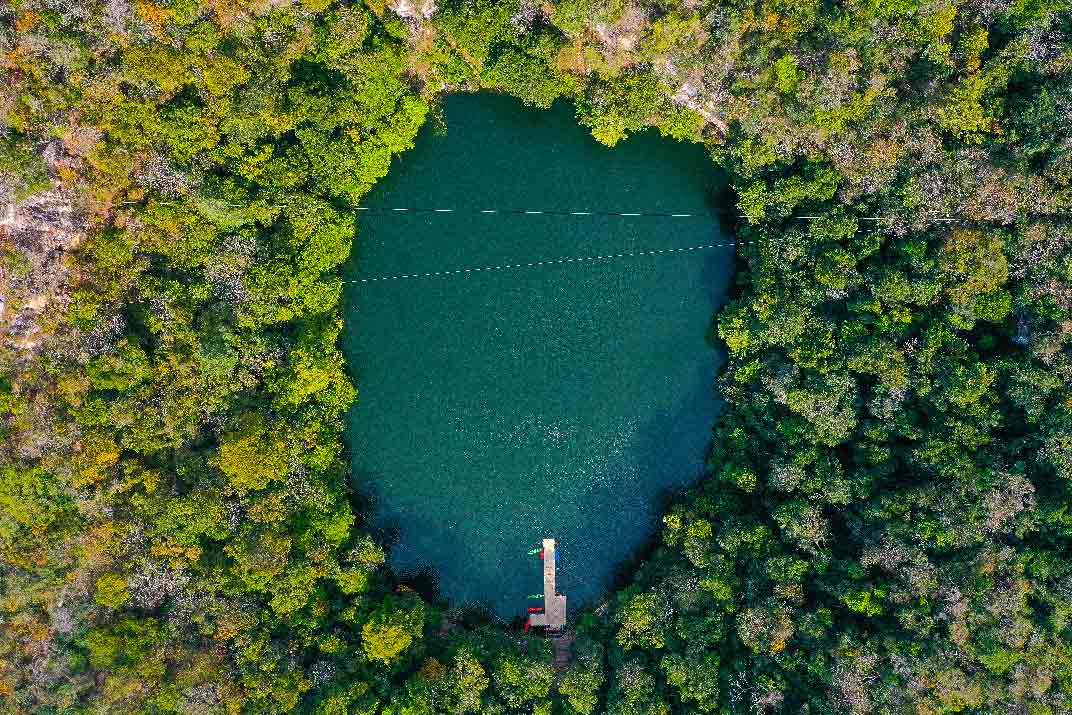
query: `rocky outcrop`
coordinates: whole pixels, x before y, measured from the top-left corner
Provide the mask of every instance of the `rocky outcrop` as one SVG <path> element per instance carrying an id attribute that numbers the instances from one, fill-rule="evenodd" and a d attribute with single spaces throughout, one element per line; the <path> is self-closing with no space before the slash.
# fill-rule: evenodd
<path id="1" fill-rule="evenodd" d="M 438 8 L 435 0 L 391 0 L 387 5 L 395 14 L 404 19 L 411 20 L 423 20 L 431 18 Z"/>
<path id="2" fill-rule="evenodd" d="M 84 238 L 86 225 L 84 218 L 73 206 L 73 195 L 56 181 L 51 188 L 35 193 L 20 201 L 6 200 L 0 207 L 0 344 L 19 353 L 32 353 L 40 346 L 43 335 L 48 331 L 48 322 L 64 310 L 70 302 L 70 253 Z M 44 155 L 53 166 L 60 148 L 52 144 Z"/>

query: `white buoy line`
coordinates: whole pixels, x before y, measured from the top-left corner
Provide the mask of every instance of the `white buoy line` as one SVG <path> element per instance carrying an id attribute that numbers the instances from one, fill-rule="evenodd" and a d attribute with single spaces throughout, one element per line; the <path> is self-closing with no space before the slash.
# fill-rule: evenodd
<path id="1" fill-rule="evenodd" d="M 704 212 L 649 212 L 584 211 L 517 209 L 464 209 L 446 208 L 386 207 L 372 207 L 360 206 L 353 209 L 357 211 L 369 213 L 466 213 L 489 214 L 530 215 L 568 216 L 610 216 L 633 217 L 664 217 L 685 218 L 707 216 L 711 214 Z"/>
<path id="2" fill-rule="evenodd" d="M 358 212 L 387 214 L 424 213 L 463 213 L 527 215 L 578 216 L 662 217 L 682 218 L 711 217 L 715 215 L 731 216 L 736 218 L 750 220 L 755 219 L 746 214 L 734 213 L 718 210 L 708 210 L 700 212 L 621 212 L 597 210 L 585 211 L 514 209 L 476 209 L 397 207 L 378 207 L 358 206 L 351 209 Z M 966 222 L 970 220 L 958 217 L 941 216 L 925 218 L 928 223 L 948 223 Z M 900 218 L 895 216 L 856 216 L 857 221 L 876 222 L 891 222 Z M 818 220 L 825 217 L 821 215 L 796 215 L 780 217 L 787 220 Z M 241 204 L 224 202 L 219 205 L 237 208 L 245 208 L 252 204 Z M 142 203 L 142 201 L 120 201 L 119 205 L 134 205 Z M 272 208 L 288 208 L 283 204 L 265 204 Z M 176 205 L 177 202 L 160 201 L 163 204 Z"/>
<path id="3" fill-rule="evenodd" d="M 731 216 L 741 219 L 749 219 L 749 215 L 718 211 L 688 212 L 657 212 L 653 211 L 625 212 L 598 210 L 591 211 L 515 209 L 474 209 L 403 207 L 377 207 L 359 206 L 352 209 L 359 212 L 389 214 L 456 213 L 527 215 L 574 216 L 660 217 L 685 218 L 710 217 L 717 215 Z M 895 217 L 871 216 L 856 217 L 857 221 L 878 222 L 897 220 Z M 930 217 L 927 221 L 943 223 L 958 222 L 965 220 L 957 217 Z M 825 217 L 821 215 L 795 215 L 784 218 L 798 220 L 818 220 Z"/>
<path id="4" fill-rule="evenodd" d="M 565 257 L 538 261 L 514 263 L 429 272 L 388 275 L 343 281 L 347 284 L 400 280 L 427 278 L 516 269 L 610 260 L 665 254 L 682 253 L 752 244 L 754 241 L 698 245 L 687 247 L 644 250 L 589 256 Z"/>

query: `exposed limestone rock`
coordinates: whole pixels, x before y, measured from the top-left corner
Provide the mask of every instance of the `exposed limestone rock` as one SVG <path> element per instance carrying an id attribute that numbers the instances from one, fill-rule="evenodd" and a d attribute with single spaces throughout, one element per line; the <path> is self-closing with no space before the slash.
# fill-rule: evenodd
<path id="1" fill-rule="evenodd" d="M 85 234 L 85 220 L 72 206 L 72 194 L 56 183 L 50 189 L 38 192 L 19 202 L 6 200 L 0 210 L 0 344 L 21 353 L 31 353 L 39 347 L 48 320 L 64 309 L 70 301 L 68 255 L 81 241 Z M 55 164 L 59 148 L 55 143 L 46 150 L 45 156 L 51 167 Z"/>
<path id="2" fill-rule="evenodd" d="M 717 114 L 717 103 L 710 99 L 705 99 L 698 86 L 686 80 L 672 97 L 673 101 L 696 112 L 704 119 L 707 124 L 713 125 L 718 128 L 722 135 L 726 134 L 728 129 L 725 123 Z"/>
<path id="3" fill-rule="evenodd" d="M 437 5 L 435 0 L 391 0 L 387 5 L 395 14 L 404 19 L 413 20 L 429 19 L 437 11 Z"/>

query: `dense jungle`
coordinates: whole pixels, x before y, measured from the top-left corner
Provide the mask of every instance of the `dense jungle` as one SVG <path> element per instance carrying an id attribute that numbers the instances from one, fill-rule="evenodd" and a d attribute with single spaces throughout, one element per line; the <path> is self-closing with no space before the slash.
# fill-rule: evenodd
<path id="1" fill-rule="evenodd" d="M 421 0 L 0 0 L 0 433 L 0 710 L 9 714 L 321 715 L 786 713 L 1063 715 L 1072 712 L 1072 14 L 1067 0 L 581 0 L 440 2 Z M 351 486 L 345 418 L 359 396 L 340 348 L 342 267 L 362 240 L 355 209 L 453 92 L 506 93 L 537 109 L 571 102 L 578 123 L 609 147 L 644 129 L 703 146 L 734 190 L 737 275 L 730 299 L 713 323 L 729 359 L 712 386 L 726 403 L 713 429 L 704 479 L 663 513 L 656 545 L 605 607 L 574 613 L 572 661 L 559 665 L 544 637 L 425 599 L 396 579 Z"/>

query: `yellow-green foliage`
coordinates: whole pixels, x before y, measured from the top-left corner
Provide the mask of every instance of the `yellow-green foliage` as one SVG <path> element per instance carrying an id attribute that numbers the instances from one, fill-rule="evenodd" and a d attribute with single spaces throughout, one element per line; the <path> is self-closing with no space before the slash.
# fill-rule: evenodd
<path id="1" fill-rule="evenodd" d="M 398 659 L 421 636 L 424 623 L 424 607 L 407 600 L 388 599 L 382 608 L 370 617 L 361 629 L 361 643 L 365 656 L 371 660 L 386 663 L 391 663 Z"/>
<path id="2" fill-rule="evenodd" d="M 1053 2 L 978 3 L 938 0 L 658 2 L 345 2 L 330 0 L 12 0 L 0 12 L 4 51 L 0 199 L 19 202 L 38 228 L 3 227 L 0 367 L 0 551 L 5 577 L 0 609 L 0 709 L 9 713 L 414 715 L 488 713 L 648 715 L 754 712 L 1068 713 L 1072 707 L 1069 631 L 1072 322 L 1070 36 L 1067 12 Z M 735 190 L 726 217 L 740 274 L 709 338 L 729 349 L 705 480 L 674 503 L 657 550 L 604 609 L 571 612 L 575 659 L 554 684 L 550 642 L 425 603 L 394 581 L 353 497 L 341 433 L 354 393 L 337 349 L 342 265 L 357 237 L 355 208 L 409 146 L 444 92 L 483 89 L 509 93 L 536 107 L 572 100 L 580 123 L 608 147 L 649 126 L 682 141 L 704 142 Z M 42 206 L 34 195 L 56 182 L 65 187 Z M 41 314 L 19 314 L 35 298 Z"/>
<path id="3" fill-rule="evenodd" d="M 111 608 L 119 608 L 128 600 L 130 593 L 127 587 L 127 581 L 121 574 L 113 573 L 108 573 L 99 577 L 96 581 L 94 598 L 98 604 Z"/>
<path id="4" fill-rule="evenodd" d="M 251 415 L 239 429 L 224 434 L 221 438 L 217 461 L 219 467 L 226 476 L 231 486 L 239 491 L 263 489 L 271 482 L 285 479 L 289 464 L 289 452 L 286 442 L 276 431 L 269 428 L 263 418 Z"/>

